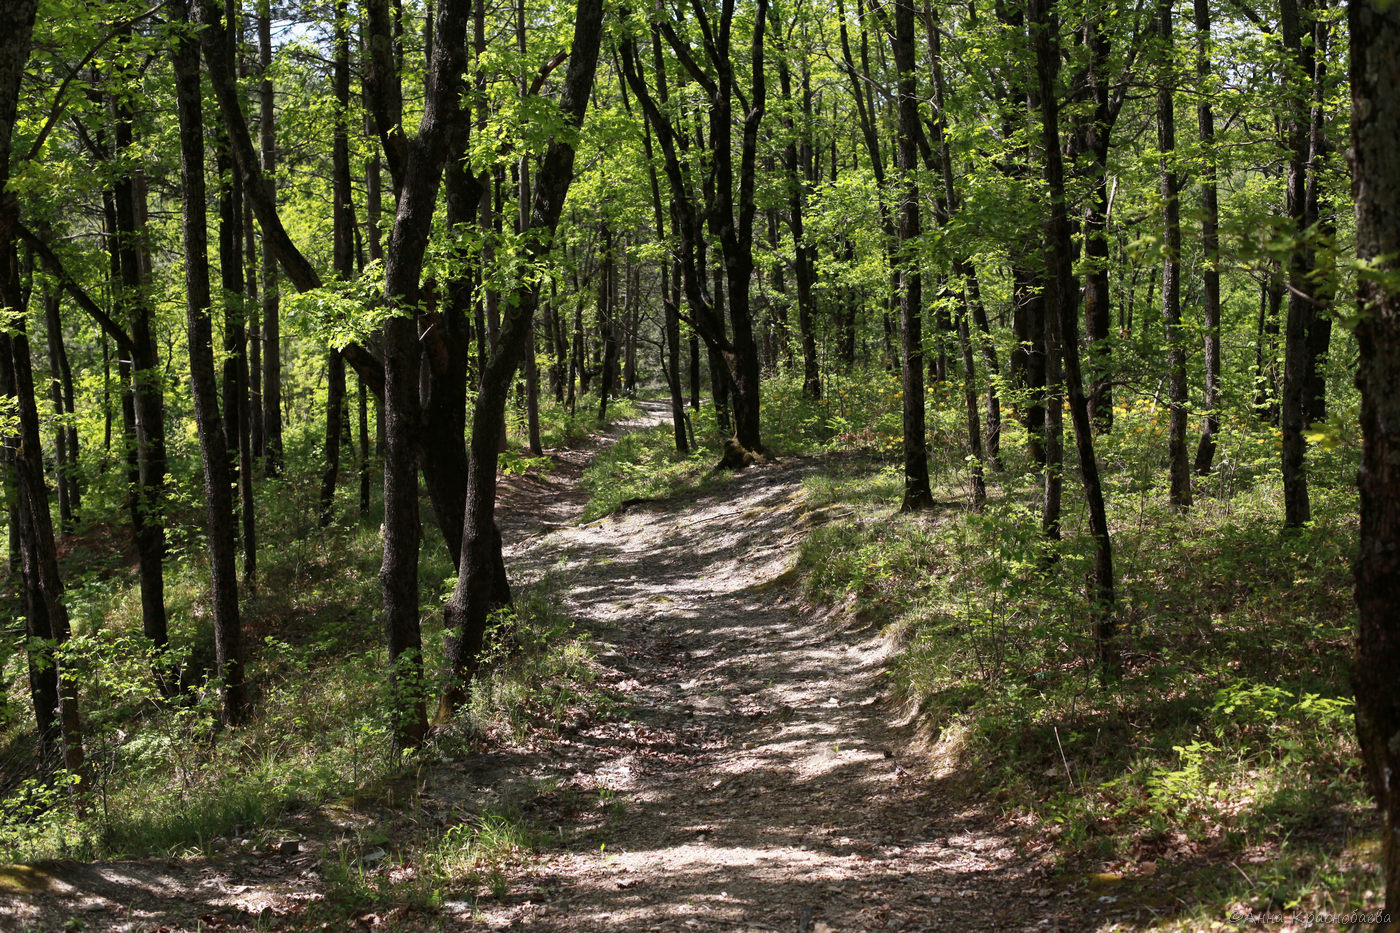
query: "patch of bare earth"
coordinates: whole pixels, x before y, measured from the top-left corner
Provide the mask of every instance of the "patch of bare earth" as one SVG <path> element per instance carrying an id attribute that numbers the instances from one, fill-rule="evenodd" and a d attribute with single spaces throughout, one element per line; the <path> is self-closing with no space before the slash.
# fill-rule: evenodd
<path id="1" fill-rule="evenodd" d="M 363 825 L 373 824 L 395 839 L 410 839 L 503 804 L 520 809 L 546 838 L 538 862 L 514 870 L 506 898 L 466 891 L 434 913 L 374 910 L 353 921 L 358 929 L 600 931 L 916 931 L 966 929 L 1088 930 L 1109 919 L 1099 908 L 1045 886 L 1043 865 L 1021 853 L 1008 827 L 974 808 L 942 801 L 909 748 L 910 732 L 893 724 L 882 681 L 890 644 L 872 631 L 855 631 L 801 603 L 793 584 L 796 547 L 813 518 L 803 506 L 802 478 L 818 464 L 796 458 L 747 470 L 707 494 L 643 504 L 584 526 L 570 523 L 585 502 L 575 483 L 588 455 L 562 451 L 548 477 L 509 480 L 502 496 L 508 567 L 521 579 L 550 574 L 569 613 L 601 644 L 600 679 L 621 705 L 617 716 L 579 717 L 557 735 L 499 744 L 466 760 L 443 762 L 408 780 L 409 808 L 381 796 L 356 814 L 318 814 L 296 847 L 260 851 L 234 846 L 226 858 L 75 865 L 26 897 L 7 902 L 0 890 L 0 928 L 61 929 L 61 917 L 79 916 L 86 930 L 302 929 L 307 902 L 324 893 L 326 861 Z M 392 872 L 391 858 L 372 871 Z"/>

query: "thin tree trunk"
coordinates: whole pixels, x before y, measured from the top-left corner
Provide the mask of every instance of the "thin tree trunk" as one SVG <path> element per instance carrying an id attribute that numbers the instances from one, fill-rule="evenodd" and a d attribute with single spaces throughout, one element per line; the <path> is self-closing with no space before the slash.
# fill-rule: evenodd
<path id="1" fill-rule="evenodd" d="M 229 451 L 219 410 L 219 392 L 213 355 L 204 164 L 204 136 L 198 48 L 192 32 L 183 32 L 174 40 L 172 56 L 175 71 L 180 130 L 183 234 L 188 337 L 193 401 L 203 465 L 216 663 L 223 690 L 222 720 L 229 725 L 240 723 L 247 713 L 236 570 L 237 529 L 232 498 Z M 173 21 L 192 25 L 201 18 L 191 16 L 185 0 L 170 0 Z"/>
<path id="2" fill-rule="evenodd" d="M 969 263 L 964 263 L 959 270 L 963 278 L 967 301 L 977 330 L 977 342 L 981 348 L 988 374 L 988 408 L 986 426 L 986 445 L 989 462 L 993 470 L 1001 471 L 1000 444 L 1002 417 L 1000 399 L 1000 367 L 995 344 L 982 298 L 979 279 L 975 268 Z"/>
<path id="3" fill-rule="evenodd" d="M 45 285 L 43 299 L 50 369 L 50 397 L 55 413 L 60 419 L 55 430 L 55 458 L 61 533 L 66 536 L 72 533 L 75 523 L 75 514 L 81 506 L 81 496 L 76 474 L 78 450 L 76 442 L 76 429 L 71 419 L 73 396 L 72 377 L 62 331 L 59 292 Z"/>
<path id="4" fill-rule="evenodd" d="M 1094 445 L 1094 433 L 1084 388 L 1078 349 L 1078 290 L 1073 271 L 1071 238 L 1061 156 L 1056 78 L 1059 67 L 1058 35 L 1053 14 L 1053 0 L 1032 0 L 1031 11 L 1039 83 L 1046 180 L 1050 191 L 1050 214 L 1047 226 L 1050 271 L 1048 300 L 1053 344 L 1057 344 L 1064 360 L 1064 381 L 1070 405 L 1085 496 L 1089 509 L 1089 527 L 1095 538 L 1095 598 L 1092 614 L 1094 635 L 1101 675 L 1107 679 L 1117 677 L 1121 667 L 1116 635 L 1115 588 L 1111 543 Z M 1058 421 L 1058 403 L 1051 402 L 1051 418 Z"/>
<path id="5" fill-rule="evenodd" d="M 1306 465 L 1306 397 L 1309 356 L 1308 336 L 1314 316 L 1311 248 L 1301 241 L 1308 231 L 1306 185 L 1308 160 L 1310 152 L 1308 106 L 1310 95 L 1294 82 L 1290 82 L 1288 115 L 1286 121 L 1290 154 L 1287 181 L 1287 211 L 1292 224 L 1292 234 L 1299 238 L 1289 255 L 1287 309 L 1284 337 L 1284 365 L 1280 420 L 1282 434 L 1281 461 L 1286 526 L 1301 527 L 1311 518 Z M 1289 52 L 1297 77 L 1306 80 L 1313 75 L 1312 49 L 1302 43 L 1302 27 L 1297 0 L 1280 0 L 1280 29 L 1285 49 Z"/>
<path id="6" fill-rule="evenodd" d="M 1331 148 L 1327 131 L 1326 88 L 1326 67 L 1330 46 L 1330 24 L 1324 16 L 1315 16 L 1313 26 L 1314 65 L 1309 140 L 1310 150 L 1305 209 L 1309 224 L 1314 226 L 1323 241 L 1333 240 L 1335 233 L 1335 222 L 1321 180 L 1331 156 Z M 1325 368 L 1331 341 L 1336 270 L 1330 249 L 1323 248 L 1314 252 L 1312 262 L 1314 270 L 1314 303 L 1308 329 L 1307 365 L 1304 378 L 1305 422 L 1311 424 L 1327 419 Z"/>
<path id="7" fill-rule="evenodd" d="M 1195 456 L 1194 469 L 1199 474 L 1209 474 L 1212 470 L 1219 427 L 1219 385 L 1221 376 L 1220 289 L 1220 252 L 1218 226 L 1219 219 L 1214 118 L 1210 98 L 1203 90 L 1197 110 L 1203 160 L 1200 176 L 1201 200 L 1202 264 L 1205 384 L 1203 429 Z M 1210 49 L 1211 20 L 1209 0 L 1192 0 L 1197 38 L 1197 78 L 1203 83 L 1208 80 L 1211 72 Z"/>
<path id="8" fill-rule="evenodd" d="M 336 0 L 334 10 L 333 94 L 335 105 L 332 148 L 332 169 L 333 267 L 337 278 L 347 282 L 355 276 L 351 181 L 347 121 L 349 102 L 349 43 L 346 0 Z M 342 439 L 342 417 L 346 388 L 345 363 L 340 351 L 332 348 L 327 357 L 327 396 L 324 462 L 320 495 L 319 524 L 326 528 L 334 519 L 334 501 L 340 466 Z"/>
<path id="9" fill-rule="evenodd" d="M 1161 84 L 1157 99 L 1157 124 L 1161 166 L 1161 193 L 1164 206 L 1164 251 L 1162 307 L 1167 343 L 1170 414 L 1168 435 L 1169 445 L 1170 504 L 1176 511 L 1186 511 L 1191 505 L 1192 495 L 1186 436 L 1187 419 L 1186 347 L 1181 319 L 1180 290 L 1181 236 L 1179 213 L 1179 181 L 1175 167 L 1174 70 L 1171 65 L 1173 37 L 1173 0 L 1158 0 L 1158 27 L 1163 65 Z"/>
<path id="10" fill-rule="evenodd" d="M 895 6 L 892 42 L 893 56 L 898 74 L 898 166 L 900 174 L 900 202 L 898 212 L 901 348 L 903 379 L 903 421 L 904 483 L 901 509 L 905 511 L 924 509 L 932 505 L 927 450 L 924 382 L 923 378 L 922 293 L 917 244 L 920 234 L 920 199 L 915 173 L 917 169 L 917 139 L 921 131 L 915 74 L 914 19 L 912 4 L 902 3 Z"/>
<path id="11" fill-rule="evenodd" d="M 263 390 L 262 394 L 265 461 L 265 473 L 273 477 L 280 471 L 283 453 L 280 324 L 280 300 L 276 259 L 269 239 L 264 235 L 262 257 Z M 274 91 L 270 75 L 272 55 L 270 0 L 258 0 L 259 72 L 260 119 L 259 123 L 260 165 L 267 198 L 274 203 L 276 198 L 276 143 L 274 109 Z"/>

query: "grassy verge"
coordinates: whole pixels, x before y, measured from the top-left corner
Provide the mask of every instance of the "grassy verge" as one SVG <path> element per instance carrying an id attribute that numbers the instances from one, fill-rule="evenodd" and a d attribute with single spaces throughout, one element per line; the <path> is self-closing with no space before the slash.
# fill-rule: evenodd
<path id="1" fill-rule="evenodd" d="M 1066 514 L 1065 541 L 1053 547 L 1054 564 L 1040 535 L 1036 475 L 1020 454 L 1014 428 L 1004 441 L 1008 470 L 991 478 L 988 507 L 979 515 L 958 503 L 921 515 L 899 515 L 900 473 L 872 457 L 846 461 L 807 485 L 811 505 L 848 504 L 853 515 L 817 528 L 803 543 L 801 561 L 810 600 L 845 604 L 866 621 L 892 626 L 905 646 L 893 674 L 900 696 L 918 709 L 942 793 L 977 798 L 1026 828 L 1026 846 L 1059 866 L 1059 884 L 1096 890 L 1095 897 L 1163 928 L 1195 928 L 1230 916 L 1295 911 L 1338 914 L 1375 907 L 1377 832 L 1360 769 L 1348 680 L 1353 629 L 1350 566 L 1356 538 L 1355 447 L 1312 451 L 1313 523 L 1298 532 L 1284 532 L 1272 429 L 1247 427 L 1188 515 L 1175 515 L 1164 504 L 1161 420 L 1155 411 L 1126 409 L 1104 446 L 1118 575 L 1125 676 L 1107 687 L 1098 682 L 1089 628 L 1091 545 L 1077 500 Z M 961 463 L 938 469 L 935 497 L 953 504 L 966 501 Z"/>

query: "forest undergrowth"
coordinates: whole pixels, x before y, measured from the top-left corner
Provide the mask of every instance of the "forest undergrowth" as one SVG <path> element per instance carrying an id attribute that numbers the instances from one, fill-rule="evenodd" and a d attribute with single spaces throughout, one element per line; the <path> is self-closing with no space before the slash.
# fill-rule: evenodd
<path id="1" fill-rule="evenodd" d="M 259 485 L 258 513 L 271 547 L 263 547 L 257 580 L 243 603 L 255 716 L 233 732 L 221 728 L 207 595 L 207 567 L 198 535 L 176 541 L 166 582 L 172 642 L 159 654 L 141 634 L 140 604 L 130 555 L 110 540 L 118 534 L 97 521 L 84 528 L 66 555 L 74 635 L 66 649 L 87 701 L 93 803 L 88 813 L 75 810 L 62 784 L 32 775 L 32 716 L 23 700 L 20 654 L 0 656 L 6 677 L 0 732 L 0 863 L 213 854 L 235 843 L 254 849 L 281 840 L 289 822 L 323 807 L 350 806 L 411 775 L 421 763 L 545 729 L 603 699 L 590 689 L 590 646 L 550 597 L 549 581 L 518 588 L 514 608 L 494 621 L 494 647 L 468 707 L 424 749 L 410 755 L 396 754 L 389 741 L 379 578 L 382 509 L 376 487 L 369 510 L 358 510 L 352 481 L 340 487 L 337 522 L 320 529 L 315 518 L 320 478 L 309 455 L 289 457 L 289 469 Z M 475 871 L 491 853 L 519 850 L 530 832 L 503 814 L 484 814 L 476 822 L 423 848 L 439 874 Z M 446 669 L 441 613 L 431 610 L 449 596 L 456 577 L 425 499 L 420 586 L 425 600 L 424 661 L 430 673 Z M 603 425 L 555 407 L 544 409 L 543 439 L 550 447 L 579 446 Z M 502 472 L 548 471 L 551 460 L 513 454 L 503 458 Z M 609 413 L 614 421 L 636 416 L 635 404 L 620 399 Z M 164 671 L 172 697 L 163 696 L 151 671 Z"/>

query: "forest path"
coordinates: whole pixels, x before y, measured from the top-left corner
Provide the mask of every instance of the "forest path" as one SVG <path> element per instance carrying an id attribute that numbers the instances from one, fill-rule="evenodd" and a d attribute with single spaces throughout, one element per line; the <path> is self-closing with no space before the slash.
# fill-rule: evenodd
<path id="1" fill-rule="evenodd" d="M 820 613 L 800 600 L 792 571 L 800 540 L 811 526 L 833 516 L 806 506 L 802 480 L 822 463 L 797 457 L 752 468 L 703 491 L 636 505 L 582 526 L 575 520 L 588 499 L 578 479 L 605 437 L 583 447 L 552 452 L 551 472 L 503 479 L 501 501 L 508 568 L 517 581 L 549 579 L 549 591 L 595 646 L 598 681 L 617 703 L 606 716 L 578 715 L 558 732 L 501 740 L 329 805 L 287 814 L 282 825 L 212 842 L 209 856 L 0 867 L 0 929 L 178 933 L 325 930 L 463 931 L 777 931 L 803 933 L 992 929 L 1049 931 L 1098 927 L 1097 907 L 1045 886 L 1042 863 L 1021 856 L 999 819 L 944 801 L 908 748 L 908 732 L 892 725 L 882 679 L 891 646 L 877 632 L 843 627 L 840 613 Z M 503 898 L 455 890 L 432 912 L 366 893 L 409 877 L 415 846 L 480 813 L 520 813 L 545 836 L 540 856 L 512 869 Z M 644 402 L 642 417 L 614 427 L 610 437 L 668 420 L 666 405 Z M 347 895 L 335 866 L 360 878 L 361 894 Z"/>
<path id="2" fill-rule="evenodd" d="M 541 820 L 561 801 L 589 801 L 597 818 L 572 831 L 562 825 L 532 890 L 479 908 L 487 928 L 563 931 L 908 931 L 978 928 L 1055 930 L 1089 925 L 1036 881 L 1042 867 L 1018 855 L 1013 841 L 975 812 L 939 807 L 913 761 L 901 762 L 908 736 L 891 725 L 881 681 L 890 645 L 873 631 L 851 632 L 802 603 L 792 582 L 798 540 L 823 515 L 806 510 L 802 482 L 818 463 L 792 458 L 741 473 L 712 491 L 644 504 L 594 522 L 527 537 L 515 535 L 506 557 L 515 574 L 533 578 L 548 573 L 569 613 L 602 644 L 603 683 L 626 698 L 622 722 L 580 723 L 550 748 L 538 775 L 546 794 L 524 803 Z"/>

